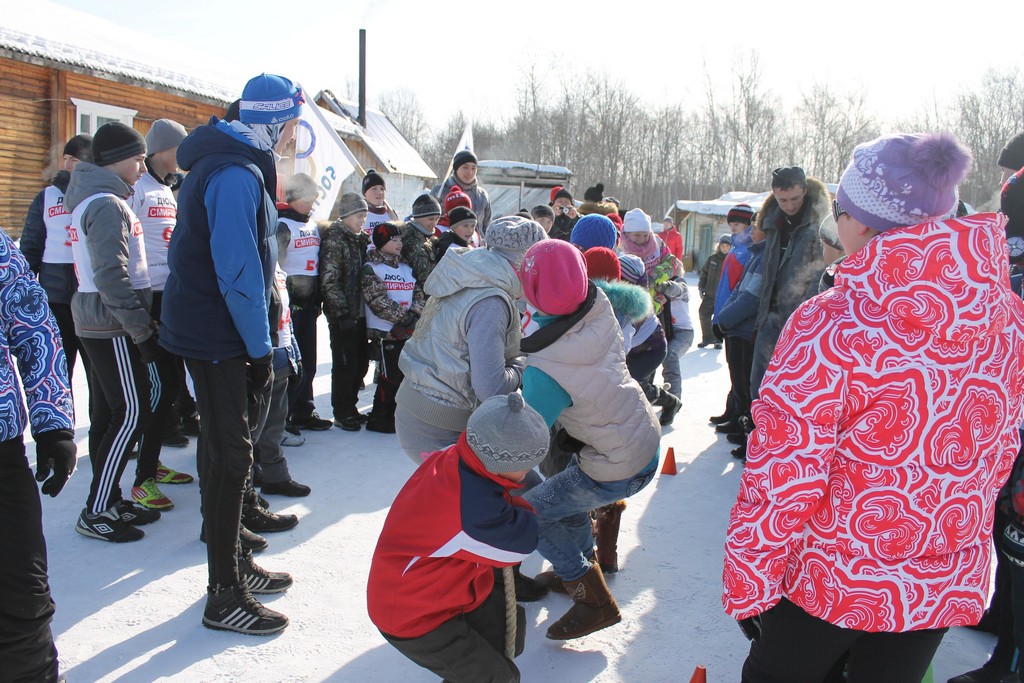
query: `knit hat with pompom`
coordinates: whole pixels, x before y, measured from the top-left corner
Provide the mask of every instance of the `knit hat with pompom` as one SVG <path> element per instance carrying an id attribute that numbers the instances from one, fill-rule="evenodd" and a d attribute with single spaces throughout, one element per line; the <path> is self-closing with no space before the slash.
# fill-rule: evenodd
<path id="1" fill-rule="evenodd" d="M 972 157 L 970 151 L 949 132 L 887 135 L 857 146 L 854 151 L 852 160 L 842 175 L 836 197 L 840 207 L 865 226 L 880 231 L 953 217 L 959 199 L 957 186 L 970 168 Z"/>

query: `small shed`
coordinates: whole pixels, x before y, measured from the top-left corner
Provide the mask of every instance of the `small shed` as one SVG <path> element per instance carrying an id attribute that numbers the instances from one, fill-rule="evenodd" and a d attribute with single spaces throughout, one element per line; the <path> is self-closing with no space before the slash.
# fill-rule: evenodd
<path id="1" fill-rule="evenodd" d="M 547 165 L 516 161 L 496 160 L 483 160 L 478 163 L 478 182 L 487 192 L 490 199 L 492 218 L 515 214 L 521 209 L 531 210 L 535 206 L 549 203 L 551 190 L 558 185 L 568 188 L 573 174 L 569 169 L 561 166 Z"/>
<path id="2" fill-rule="evenodd" d="M 155 119 L 172 118 L 190 129 L 221 113 L 239 95 L 244 79 L 218 73 L 213 59 L 203 63 L 193 50 L 133 31 L 103 19 L 44 0 L 35 0 L 5 7 L 0 33 L 0 116 L 5 122 L 0 129 L 0 225 L 15 238 L 20 235 L 30 202 L 56 169 L 65 141 L 77 133 L 92 133 L 103 123 L 120 120 L 145 134 Z M 173 70 L 160 65 L 167 63 L 167 55 L 174 55 Z"/>

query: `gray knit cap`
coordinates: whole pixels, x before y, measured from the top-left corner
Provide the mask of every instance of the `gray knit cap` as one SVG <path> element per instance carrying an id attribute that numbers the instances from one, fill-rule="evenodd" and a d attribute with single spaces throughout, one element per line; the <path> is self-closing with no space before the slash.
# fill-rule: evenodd
<path id="1" fill-rule="evenodd" d="M 368 204 L 362 195 L 352 192 L 343 194 L 339 201 L 339 219 L 347 217 L 361 211 L 364 212 L 368 211 Z"/>
<path id="2" fill-rule="evenodd" d="M 489 472 L 497 474 L 531 469 L 540 463 L 547 455 L 550 443 L 550 432 L 542 416 L 524 402 L 522 395 L 517 393 L 493 396 L 482 403 L 470 416 L 466 431 L 468 444 Z"/>
<path id="3" fill-rule="evenodd" d="M 151 155 L 178 147 L 187 136 L 187 132 L 183 125 L 170 119 L 159 119 L 154 121 L 146 137 L 147 154 Z"/>
<path id="4" fill-rule="evenodd" d="M 493 221 L 487 226 L 485 236 L 486 247 L 508 260 L 517 270 L 520 266 L 526 250 L 535 243 L 547 238 L 546 231 L 535 221 L 514 215 L 499 218 Z"/>

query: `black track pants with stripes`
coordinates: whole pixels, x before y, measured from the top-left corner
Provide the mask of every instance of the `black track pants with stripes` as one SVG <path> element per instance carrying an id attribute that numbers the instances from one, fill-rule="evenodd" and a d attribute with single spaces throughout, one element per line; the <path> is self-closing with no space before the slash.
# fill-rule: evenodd
<path id="1" fill-rule="evenodd" d="M 150 399 L 151 391 L 149 370 L 141 360 L 137 347 L 128 337 L 117 337 L 112 339 L 82 338 L 83 347 L 89 358 L 92 395 L 90 417 L 89 448 L 93 474 L 87 505 L 90 514 L 99 514 L 121 499 L 119 482 L 125 468 L 127 456 L 150 421 L 151 413 Z"/>

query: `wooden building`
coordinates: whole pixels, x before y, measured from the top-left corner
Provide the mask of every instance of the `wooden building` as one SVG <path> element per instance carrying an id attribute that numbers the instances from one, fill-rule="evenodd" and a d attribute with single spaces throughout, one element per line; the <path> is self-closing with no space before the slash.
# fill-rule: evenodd
<path id="1" fill-rule="evenodd" d="M 0 27 L 0 164 L 0 224 L 13 238 L 21 234 L 29 203 L 55 172 L 65 142 L 77 133 L 91 133 L 108 121 L 123 121 L 145 134 L 155 119 L 172 118 L 190 129 L 208 121 L 212 114 L 222 114 L 228 103 L 237 97 L 244 82 L 240 80 L 235 89 L 158 66 L 160 59 L 148 59 L 150 52 L 168 49 L 137 33 L 111 23 L 43 0 L 13 6 Z"/>

